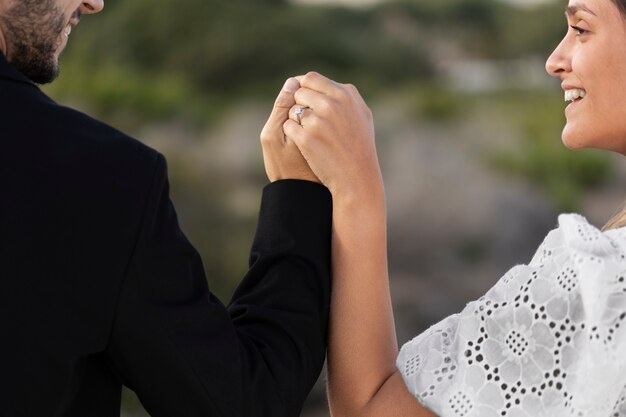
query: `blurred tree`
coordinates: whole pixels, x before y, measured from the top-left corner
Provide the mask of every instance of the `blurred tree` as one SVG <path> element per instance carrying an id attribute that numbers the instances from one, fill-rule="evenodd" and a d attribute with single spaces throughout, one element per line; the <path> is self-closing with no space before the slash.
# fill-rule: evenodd
<path id="1" fill-rule="evenodd" d="M 149 81 L 156 82 L 160 74 L 169 79 L 180 78 L 199 95 L 226 96 L 274 92 L 276 85 L 290 75 L 317 69 L 334 77 L 370 85 L 388 85 L 433 73 L 420 46 L 388 35 L 380 23 L 380 15 L 373 11 L 356 11 L 337 8 L 296 7 L 282 0 L 239 0 L 219 1 L 189 0 L 183 3 L 173 0 L 160 0 L 157 7 L 152 0 L 135 0 L 117 3 L 97 18 L 86 17 L 74 36 L 63 61 L 70 68 L 80 66 L 93 76 L 108 78 L 107 72 L 124 68 L 126 73 L 152 74 Z M 66 91 L 61 82 L 55 89 Z M 130 77 L 134 82 L 139 77 Z"/>

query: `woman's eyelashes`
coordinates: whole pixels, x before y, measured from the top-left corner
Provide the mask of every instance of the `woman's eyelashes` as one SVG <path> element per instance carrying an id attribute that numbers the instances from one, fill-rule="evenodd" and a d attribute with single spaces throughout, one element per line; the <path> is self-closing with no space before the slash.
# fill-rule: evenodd
<path id="1" fill-rule="evenodd" d="M 577 35 L 583 35 L 587 33 L 587 30 L 584 29 L 578 26 L 574 25 L 570 25 L 571 28 L 575 31 Z"/>

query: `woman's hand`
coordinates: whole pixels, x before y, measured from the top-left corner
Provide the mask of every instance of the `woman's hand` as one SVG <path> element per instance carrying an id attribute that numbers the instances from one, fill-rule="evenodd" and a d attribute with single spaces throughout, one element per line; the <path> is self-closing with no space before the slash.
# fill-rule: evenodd
<path id="1" fill-rule="evenodd" d="M 335 200 L 379 196 L 383 195 L 382 178 L 377 157 L 372 113 L 355 87 L 349 84 L 339 84 L 315 72 L 311 72 L 298 78 L 301 88 L 295 92 L 295 104 L 289 112 L 289 119 L 283 126 L 286 136 L 295 142 L 317 177 L 329 188 Z M 302 109 L 298 118 L 297 109 Z"/>
<path id="2" fill-rule="evenodd" d="M 320 182 L 309 166 L 296 145 L 286 137 L 283 131 L 283 124 L 288 118 L 288 113 L 295 103 L 294 94 L 300 87 L 298 80 L 294 78 L 288 79 L 276 100 L 271 114 L 261 133 L 261 141 L 266 172 L 270 182 L 285 179 L 296 179 Z"/>
<path id="3" fill-rule="evenodd" d="M 314 172 L 333 194 L 332 269 L 333 280 L 329 334 L 328 363 L 328 390 L 331 415 L 342 417 L 362 416 L 380 388 L 396 372 L 395 365 L 397 347 L 387 277 L 386 234 L 386 214 L 382 181 L 376 153 L 372 114 L 354 86 L 336 83 L 316 73 L 309 73 L 299 79 L 301 88 L 295 93 L 295 105 L 289 112 L 290 119 L 284 123 L 285 135 L 295 142 Z"/>
<path id="4" fill-rule="evenodd" d="M 336 83 L 314 72 L 298 78 L 301 87 L 295 94 L 295 103 L 283 128 L 287 137 L 294 141 L 308 162 L 312 170 L 333 195 L 332 291 L 328 355 L 328 392 L 331 415 L 337 417 L 378 417 L 431 416 L 408 391 L 395 365 L 398 352 L 388 285 L 387 260 L 386 212 L 382 179 L 377 157 L 372 114 L 354 86 Z"/>

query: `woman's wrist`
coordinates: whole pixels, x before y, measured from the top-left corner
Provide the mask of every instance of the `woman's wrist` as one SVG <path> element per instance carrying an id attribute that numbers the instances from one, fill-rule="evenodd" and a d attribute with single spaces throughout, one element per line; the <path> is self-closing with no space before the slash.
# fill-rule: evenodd
<path id="1" fill-rule="evenodd" d="M 346 198 L 338 200 L 333 200 L 333 223 L 336 225 L 342 224 L 347 225 L 360 225 L 362 226 L 366 224 L 371 225 L 377 224 L 386 225 L 386 204 L 384 198 Z"/>
<path id="2" fill-rule="evenodd" d="M 338 187 L 330 187 L 334 205 L 354 210 L 361 208 L 367 209 L 379 206 L 385 206 L 386 202 L 383 182 L 379 175 L 371 180 L 351 181 L 348 186 Z"/>
<path id="3" fill-rule="evenodd" d="M 350 234 L 346 238 L 359 240 L 364 239 L 359 244 L 364 244 L 370 238 L 382 239 L 386 234 L 386 203 L 384 195 L 384 191 L 382 187 L 366 193 L 347 193 L 337 196 L 333 196 L 333 222 L 335 231 L 342 234 L 346 233 Z"/>

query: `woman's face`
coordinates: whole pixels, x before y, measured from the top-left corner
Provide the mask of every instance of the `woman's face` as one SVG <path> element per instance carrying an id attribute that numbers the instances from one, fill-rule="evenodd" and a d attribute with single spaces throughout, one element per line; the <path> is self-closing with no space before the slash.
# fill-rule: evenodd
<path id="1" fill-rule="evenodd" d="M 565 13 L 569 27 L 564 38 L 548 59 L 545 67 L 550 75 L 561 79 L 566 101 L 571 102 L 565 110 L 566 122 L 562 135 L 563 143 L 571 149 L 592 148 L 606 149 L 626 154 L 626 21 L 612 0 L 570 0 Z"/>

